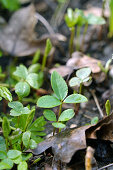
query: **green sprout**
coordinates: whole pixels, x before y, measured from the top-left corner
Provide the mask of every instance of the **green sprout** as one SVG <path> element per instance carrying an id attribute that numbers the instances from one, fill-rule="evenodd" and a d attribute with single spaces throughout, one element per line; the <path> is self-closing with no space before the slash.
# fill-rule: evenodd
<path id="1" fill-rule="evenodd" d="M 109 100 L 107 100 L 105 104 L 105 107 L 107 116 L 109 116 L 110 115 L 111 105 Z"/>
<path id="2" fill-rule="evenodd" d="M 107 73 L 108 73 L 110 69 L 110 65 L 112 61 L 112 59 L 110 59 L 106 62 L 105 67 L 103 66 L 101 62 L 98 62 L 98 66 L 100 67 L 101 71 L 105 73 L 105 74 L 107 78 Z"/>
<path id="3" fill-rule="evenodd" d="M 111 38 L 113 35 L 113 0 L 110 0 L 109 3 L 110 14 L 109 21 L 109 31 L 108 36 Z"/>
<path id="4" fill-rule="evenodd" d="M 52 121 L 53 121 L 52 125 L 54 126 L 54 134 L 57 127 L 59 130 L 59 131 L 63 128 L 65 128 L 65 123 L 72 118 L 75 114 L 73 109 L 69 109 L 65 110 L 62 112 L 62 105 L 65 103 L 80 103 L 87 102 L 87 98 L 84 96 L 80 94 L 74 94 L 67 96 L 68 92 L 68 87 L 64 79 L 55 71 L 54 71 L 51 76 L 51 85 L 53 90 L 55 94 L 54 96 L 48 95 L 43 96 L 39 98 L 37 102 L 37 106 L 42 108 L 46 108 L 45 112 L 44 110 L 44 115 L 47 120 Z M 57 114 L 57 117 L 56 115 L 53 111 L 48 109 L 49 108 L 53 108 L 57 106 L 59 106 L 59 110 Z"/>

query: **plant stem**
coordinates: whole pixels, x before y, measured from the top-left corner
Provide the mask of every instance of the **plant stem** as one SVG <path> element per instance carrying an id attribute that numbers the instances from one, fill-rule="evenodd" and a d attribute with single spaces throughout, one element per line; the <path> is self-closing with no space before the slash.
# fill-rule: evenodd
<path id="1" fill-rule="evenodd" d="M 62 106 L 63 102 L 59 107 L 58 119 L 60 117 L 62 109 Z"/>
<path id="2" fill-rule="evenodd" d="M 44 54 L 42 62 L 42 66 L 41 71 L 43 72 L 46 64 L 47 56 L 48 55 Z"/>
<path id="3" fill-rule="evenodd" d="M 73 52 L 73 44 L 75 33 L 75 27 L 72 27 L 71 30 L 71 34 L 69 44 L 69 53 L 71 59 L 71 55 Z"/>
<path id="4" fill-rule="evenodd" d="M 82 83 L 80 83 L 79 94 L 82 94 Z"/>
<path id="5" fill-rule="evenodd" d="M 84 50 L 84 44 L 86 33 L 88 29 L 88 23 L 86 23 L 84 28 L 82 41 L 81 45 L 82 43 L 81 48 L 82 53 Z"/>
<path id="6" fill-rule="evenodd" d="M 76 106 L 76 110 L 75 115 L 77 115 L 79 111 L 80 105 L 80 104 L 79 102 Z M 79 94 L 82 94 L 82 83 L 80 83 Z"/>
<path id="7" fill-rule="evenodd" d="M 80 43 L 79 45 L 80 38 L 79 40 L 80 36 L 80 28 L 82 27 L 78 25 L 77 27 L 77 31 L 76 35 L 77 39 L 76 44 L 76 51 L 79 51 L 80 49 Z"/>

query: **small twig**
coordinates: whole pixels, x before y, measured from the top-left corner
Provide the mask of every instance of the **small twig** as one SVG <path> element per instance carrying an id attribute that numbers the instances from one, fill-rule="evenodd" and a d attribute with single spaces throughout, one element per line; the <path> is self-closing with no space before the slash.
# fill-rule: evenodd
<path id="1" fill-rule="evenodd" d="M 100 106 L 97 98 L 95 94 L 94 90 L 91 90 L 91 93 L 93 97 L 95 102 L 100 114 L 101 118 L 105 117 L 104 116 L 103 112 Z"/>
<path id="2" fill-rule="evenodd" d="M 102 170 L 111 166 L 113 166 L 113 163 L 112 163 L 110 164 L 109 164 L 105 166 L 98 169 L 98 170 Z"/>
<path id="3" fill-rule="evenodd" d="M 91 147 L 89 145 L 86 151 L 85 162 L 85 169 L 88 170 L 92 170 L 92 161 L 94 154 L 94 149 Z"/>

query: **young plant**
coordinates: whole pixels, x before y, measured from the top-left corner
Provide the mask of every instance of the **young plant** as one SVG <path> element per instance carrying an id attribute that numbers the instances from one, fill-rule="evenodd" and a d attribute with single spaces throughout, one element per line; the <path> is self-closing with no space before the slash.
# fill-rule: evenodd
<path id="1" fill-rule="evenodd" d="M 93 125 L 97 123 L 98 123 L 99 119 L 98 117 L 94 117 L 93 119 L 92 117 L 91 124 L 92 125 Z"/>
<path id="2" fill-rule="evenodd" d="M 59 110 L 56 117 L 55 113 L 53 111 L 48 109 L 44 111 L 44 115 L 47 120 L 52 121 L 53 121 L 52 126 L 53 124 L 54 128 L 58 128 L 60 132 L 60 130 L 65 127 L 65 123 L 72 118 L 75 114 L 73 109 L 69 109 L 65 110 L 62 112 L 62 105 L 65 103 L 78 103 L 87 102 L 87 98 L 84 96 L 80 94 L 74 94 L 67 96 L 68 94 L 68 87 L 64 79 L 55 71 L 54 71 L 51 76 L 51 85 L 53 90 L 55 94 L 54 96 L 48 95 L 43 96 L 39 98 L 37 102 L 37 106 L 43 108 L 53 108 L 57 106 L 59 106 Z M 54 131 L 55 133 L 55 130 Z"/>
<path id="3" fill-rule="evenodd" d="M 65 16 L 65 21 L 71 32 L 70 40 L 69 45 L 69 50 L 70 58 L 73 51 L 73 44 L 75 33 L 75 25 L 78 24 L 77 31 L 77 39 L 79 38 L 80 32 L 80 28 L 83 23 L 84 23 L 84 19 L 82 18 L 84 18 L 83 13 L 81 10 L 77 9 L 76 8 L 74 12 L 71 8 L 68 8 L 67 13 Z M 79 50 L 79 43 L 77 46 L 77 50 Z"/>
<path id="4" fill-rule="evenodd" d="M 12 108 L 10 112 L 10 119 L 9 119 L 6 117 L 1 118 L 2 126 L 2 130 L 3 136 L 0 136 L 0 169 L 12 169 L 15 164 L 17 165 L 18 170 L 22 170 L 20 169 L 27 170 L 28 168 L 28 161 L 32 156 L 32 154 L 30 153 L 25 153 L 25 151 L 29 149 L 33 149 L 37 147 L 37 143 L 38 143 L 44 140 L 39 136 L 43 136 L 46 134 L 42 131 L 45 129 L 44 126 L 46 123 L 43 116 L 40 117 L 33 121 L 35 113 L 35 109 L 34 108 L 30 109 L 29 107 L 24 107 L 23 104 L 17 101 L 13 101 L 8 103 L 8 106 Z M 0 97 L 2 97 L 10 101 L 12 101 L 12 96 L 8 89 L 5 87 L 0 88 Z"/>
<path id="5" fill-rule="evenodd" d="M 16 71 L 12 74 L 16 77 L 14 78 L 18 80 L 16 81 L 20 81 L 16 84 L 15 89 L 15 91 L 17 95 L 18 95 L 20 100 L 23 100 L 21 99 L 29 95 L 30 93 L 30 88 L 36 89 L 40 89 L 39 88 L 42 84 L 43 80 L 43 76 L 42 72 L 36 73 L 40 68 L 40 64 L 34 64 L 32 65 L 27 69 L 24 65 L 21 65 L 16 68 Z"/>
<path id="6" fill-rule="evenodd" d="M 20 7 L 19 0 L 10 0 L 12 1 L 6 0 L 0 0 L 0 2 L 2 6 L 10 11 L 14 11 L 18 9 Z"/>
<path id="7" fill-rule="evenodd" d="M 90 75 L 91 73 L 91 69 L 88 67 L 84 68 L 82 68 L 76 71 L 76 77 L 71 78 L 69 82 L 69 86 L 77 89 L 79 88 L 79 93 L 82 94 L 82 89 L 83 85 L 87 85 L 88 82 L 91 82 L 91 78 L 92 79 Z"/>
<path id="8" fill-rule="evenodd" d="M 77 29 L 76 38 L 77 38 L 76 49 L 78 52 L 80 49 L 80 45 L 79 41 L 81 28 L 84 24 L 85 25 L 84 27 L 83 36 L 81 48 L 83 50 L 84 41 L 86 33 L 87 33 L 88 25 L 88 24 L 93 25 L 100 25 L 105 24 L 105 22 L 104 18 L 95 16 L 96 15 L 90 14 L 87 16 L 84 15 L 83 11 L 79 9 L 75 9 L 74 12 L 70 7 L 67 11 L 67 14 L 65 16 L 65 21 L 67 25 L 70 29 L 71 30 L 71 34 L 69 46 L 69 49 L 70 57 L 73 51 L 73 43 L 75 32 L 75 25 L 77 25 Z"/>
<path id="9" fill-rule="evenodd" d="M 109 116 L 110 115 L 111 105 L 109 100 L 107 100 L 105 104 L 105 107 L 107 116 Z"/>

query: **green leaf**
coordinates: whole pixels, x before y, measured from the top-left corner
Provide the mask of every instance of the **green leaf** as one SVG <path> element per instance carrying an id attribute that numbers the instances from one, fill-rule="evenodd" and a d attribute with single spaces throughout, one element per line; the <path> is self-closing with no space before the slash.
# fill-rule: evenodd
<path id="1" fill-rule="evenodd" d="M 30 126 L 33 120 L 35 113 L 35 109 L 32 109 L 30 113 L 28 115 L 26 121 L 25 129 L 29 126 Z"/>
<path id="2" fill-rule="evenodd" d="M 32 133 L 31 136 L 32 139 L 35 140 L 35 141 L 37 144 L 43 141 L 44 141 L 44 139 L 38 136 L 34 135 L 34 133 Z"/>
<path id="3" fill-rule="evenodd" d="M 4 159 L 8 156 L 7 155 L 5 151 L 0 151 L 0 159 Z"/>
<path id="4" fill-rule="evenodd" d="M 58 129 L 65 128 L 65 124 L 56 122 L 52 123 L 52 125 L 56 128 L 60 128 Z"/>
<path id="5" fill-rule="evenodd" d="M 3 162 L 9 165 L 10 166 L 10 170 L 13 166 L 13 161 L 11 159 L 7 158 L 2 161 Z"/>
<path id="6" fill-rule="evenodd" d="M 90 14 L 86 17 L 88 24 L 95 25 L 102 25 L 106 23 L 104 18 L 91 14 Z"/>
<path id="7" fill-rule="evenodd" d="M 17 170 L 27 170 L 28 168 L 28 166 L 26 162 L 25 161 L 21 161 L 23 162 L 20 162 L 17 168 Z"/>
<path id="8" fill-rule="evenodd" d="M 31 126 L 27 128 L 31 131 L 38 131 L 38 127 L 40 130 L 42 126 L 43 127 L 46 123 L 46 122 L 43 116 L 42 116 L 38 118 L 31 124 Z"/>
<path id="9" fill-rule="evenodd" d="M 22 138 L 23 144 L 27 149 L 29 146 L 30 139 L 31 135 L 31 132 L 29 131 L 25 131 L 27 132 L 24 132 Z"/>
<path id="10" fill-rule="evenodd" d="M 1 135 L 0 138 L 0 151 L 2 151 L 6 152 L 6 147 L 5 140 Z"/>
<path id="11" fill-rule="evenodd" d="M 18 102 L 19 101 L 16 101 L 8 103 L 8 106 L 14 109 L 11 109 L 10 114 L 12 116 L 19 116 L 23 114 L 29 114 L 30 113 L 30 109 L 29 111 L 28 107 L 23 107 L 22 103 Z"/>
<path id="12" fill-rule="evenodd" d="M 10 124 L 7 118 L 8 117 L 3 117 L 2 128 L 4 137 L 8 138 L 8 134 L 9 135 L 11 131 Z"/>
<path id="13" fill-rule="evenodd" d="M 18 77 L 23 78 L 25 80 L 28 74 L 27 68 L 23 65 L 19 65 L 21 66 L 16 67 L 16 70 L 13 74 Z"/>
<path id="14" fill-rule="evenodd" d="M 86 97 L 80 94 L 71 94 L 73 95 L 69 95 L 64 101 L 64 103 L 80 103 L 87 102 L 88 101 Z"/>
<path id="15" fill-rule="evenodd" d="M 50 39 L 47 39 L 46 42 L 46 46 L 44 54 L 46 56 L 48 56 L 52 48 L 52 45 Z"/>
<path id="16" fill-rule="evenodd" d="M 25 161 L 29 160 L 33 155 L 32 153 L 27 153 L 29 154 L 22 154 L 22 160 Z"/>
<path id="17" fill-rule="evenodd" d="M 77 22 L 77 17 L 76 19 L 75 12 L 70 8 L 67 9 L 67 14 L 65 16 L 65 21 L 68 27 L 74 27 Z"/>
<path id="18" fill-rule="evenodd" d="M 91 73 L 91 69 L 88 67 L 86 68 L 82 68 L 78 70 L 77 69 L 76 75 L 77 77 L 83 80 L 84 79 L 88 77 Z"/>
<path id="19" fill-rule="evenodd" d="M 74 77 L 70 79 L 69 84 L 70 87 L 80 86 L 80 83 L 82 83 L 81 79 L 77 77 Z"/>
<path id="20" fill-rule="evenodd" d="M 11 169 L 11 166 L 9 164 L 5 163 L 2 161 L 0 163 L 0 170 L 5 169 Z"/>
<path id="21" fill-rule="evenodd" d="M 60 116 L 58 120 L 59 121 L 67 121 L 74 117 L 75 114 L 73 109 L 68 109 L 64 111 L 63 111 Z"/>
<path id="22" fill-rule="evenodd" d="M 40 71 L 41 65 L 38 63 L 34 64 L 33 64 L 28 68 L 28 72 L 31 73 L 38 73 L 39 69 Z"/>
<path id="23" fill-rule="evenodd" d="M 0 97 L 0 102 L 2 99 L 2 97 Z"/>
<path id="24" fill-rule="evenodd" d="M 20 164 L 18 163 L 22 162 L 22 155 L 20 155 L 14 159 L 12 159 L 15 164 Z"/>
<path id="25" fill-rule="evenodd" d="M 97 121 L 99 120 L 98 117 L 94 117 L 91 121 L 91 125 L 93 125 L 99 122 Z"/>
<path id="26" fill-rule="evenodd" d="M 56 97 L 47 95 L 45 96 L 43 96 L 38 99 L 37 104 L 38 107 L 47 108 L 51 108 L 61 105 L 61 103 Z"/>
<path id="27" fill-rule="evenodd" d="M 28 83 L 26 82 L 20 82 L 18 83 L 17 83 L 15 87 L 15 91 L 20 98 L 22 98 L 28 96 L 30 92 L 30 87 Z"/>
<path id="28" fill-rule="evenodd" d="M 37 146 L 37 142 L 36 144 L 35 140 L 31 139 L 30 142 L 30 146 L 29 144 L 30 149 L 35 149 Z"/>
<path id="29" fill-rule="evenodd" d="M 34 73 L 31 73 L 27 76 L 26 80 L 31 87 L 35 89 L 38 89 L 39 88 L 38 79 L 38 74 Z"/>
<path id="30" fill-rule="evenodd" d="M 51 82 L 52 88 L 58 98 L 62 100 L 66 97 L 68 92 L 68 88 L 66 83 L 64 79 L 55 71 L 54 71 L 51 76 Z"/>
<path id="31" fill-rule="evenodd" d="M 19 6 L 19 1 L 17 0 L 10 0 L 12 1 L 6 0 L 1 0 L 1 2 L 4 8 L 5 8 L 11 11 L 14 11 L 18 9 L 20 5 Z"/>
<path id="32" fill-rule="evenodd" d="M 12 96 L 10 92 L 6 87 L 0 86 L 0 97 L 2 97 L 11 102 L 12 100 Z"/>
<path id="33" fill-rule="evenodd" d="M 56 116 L 54 112 L 48 109 L 43 111 L 45 112 L 43 113 L 45 118 L 50 121 L 57 121 Z"/>
<path id="34" fill-rule="evenodd" d="M 20 156 L 21 155 L 21 151 L 15 150 L 9 150 L 7 154 L 8 158 L 13 159 L 14 159 Z"/>
<path id="35" fill-rule="evenodd" d="M 111 105 L 109 100 L 107 100 L 105 104 L 106 112 L 107 116 L 109 116 L 110 115 Z"/>

